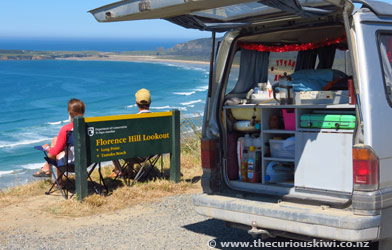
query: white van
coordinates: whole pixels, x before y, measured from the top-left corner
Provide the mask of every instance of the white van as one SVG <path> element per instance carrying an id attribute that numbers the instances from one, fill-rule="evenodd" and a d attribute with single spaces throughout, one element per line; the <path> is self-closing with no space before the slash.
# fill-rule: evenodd
<path id="1" fill-rule="evenodd" d="M 225 221 L 230 225 L 245 228 L 252 234 L 281 235 L 286 237 L 357 242 L 362 241 L 379 241 L 379 249 L 392 249 L 392 134 L 390 130 L 392 122 L 392 5 L 378 1 L 322 0 L 139 0 L 119 2 L 90 11 L 99 22 L 161 18 L 185 27 L 216 32 L 227 31 L 216 52 L 212 51 L 212 69 L 204 117 L 202 147 L 203 193 L 194 198 L 195 208 L 199 214 Z"/>

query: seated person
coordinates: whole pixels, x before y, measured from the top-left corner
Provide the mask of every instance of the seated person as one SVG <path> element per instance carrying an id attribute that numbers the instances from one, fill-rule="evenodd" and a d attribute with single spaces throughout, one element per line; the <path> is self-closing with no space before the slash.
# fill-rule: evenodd
<path id="1" fill-rule="evenodd" d="M 143 89 L 138 90 L 135 95 L 136 101 L 137 107 L 138 105 L 139 110 L 138 114 L 147 113 L 152 113 L 149 109 L 151 102 L 151 97 L 150 93 L 147 89 L 141 88 Z M 114 178 L 121 174 L 121 169 L 120 164 L 118 160 L 114 160 L 116 161 L 113 161 L 114 167 L 113 173 L 109 177 Z M 126 159 L 127 163 L 132 165 L 140 162 L 140 158 L 131 158 Z"/>
<path id="2" fill-rule="evenodd" d="M 71 99 L 68 103 L 68 111 L 70 118 L 70 123 L 63 126 L 60 130 L 58 136 L 53 138 L 51 142 L 51 146 L 44 144 L 43 147 L 48 153 L 49 158 L 58 160 L 62 158 L 65 154 L 64 150 L 66 146 L 66 142 L 67 138 L 66 139 L 67 132 L 73 130 L 73 118 L 76 116 L 83 116 L 85 111 L 85 104 L 81 100 L 77 99 Z M 36 177 L 51 177 L 51 166 L 46 162 L 42 168 L 32 176 Z"/>

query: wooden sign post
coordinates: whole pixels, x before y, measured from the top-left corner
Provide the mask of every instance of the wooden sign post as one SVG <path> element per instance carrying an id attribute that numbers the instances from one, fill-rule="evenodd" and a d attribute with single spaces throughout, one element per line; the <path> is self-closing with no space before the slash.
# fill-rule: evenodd
<path id="1" fill-rule="evenodd" d="M 75 163 L 76 196 L 80 202 L 88 195 L 87 184 L 87 167 L 93 163 L 136 157 L 141 157 L 159 154 L 170 153 L 170 181 L 179 182 L 180 178 L 180 113 L 177 109 L 169 112 L 147 113 L 128 115 L 123 115 L 85 118 L 81 117 L 75 117 L 74 123 Z"/>

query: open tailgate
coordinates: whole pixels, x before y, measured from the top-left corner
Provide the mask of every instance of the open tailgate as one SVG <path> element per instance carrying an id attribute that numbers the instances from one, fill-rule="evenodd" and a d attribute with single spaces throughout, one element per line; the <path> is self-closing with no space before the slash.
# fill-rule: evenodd
<path id="1" fill-rule="evenodd" d="M 177 24 L 186 28 L 192 28 L 202 30 L 221 32 L 227 31 L 233 28 L 241 27 L 245 27 L 261 21 L 285 18 L 311 18 L 333 14 L 342 10 L 344 3 L 351 3 L 347 1 L 323 0 L 261 0 L 257 1 L 251 0 L 124 0 L 100 7 L 90 11 L 99 22 L 109 22 L 150 19 L 164 19 Z"/>

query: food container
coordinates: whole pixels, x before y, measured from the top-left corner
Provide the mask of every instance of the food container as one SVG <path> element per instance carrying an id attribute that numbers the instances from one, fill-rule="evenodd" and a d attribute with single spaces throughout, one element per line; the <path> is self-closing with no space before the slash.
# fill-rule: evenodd
<path id="1" fill-rule="evenodd" d="M 253 115 L 257 116 L 256 117 L 256 121 L 260 121 L 261 116 L 261 112 L 259 108 L 256 108 L 256 112 L 255 112 L 253 107 L 243 107 L 239 108 L 231 108 L 231 110 L 233 117 L 237 120 L 251 120 Z"/>
<path id="2" fill-rule="evenodd" d="M 270 144 L 271 157 L 276 158 L 295 159 L 295 137 L 291 137 L 285 140 L 272 140 L 274 139 L 269 140 Z"/>
<path id="3" fill-rule="evenodd" d="M 260 131 L 260 124 L 258 123 L 252 126 L 251 123 L 251 121 L 238 121 L 234 123 L 234 128 L 236 131 L 252 133 L 252 132 L 256 132 Z"/>

